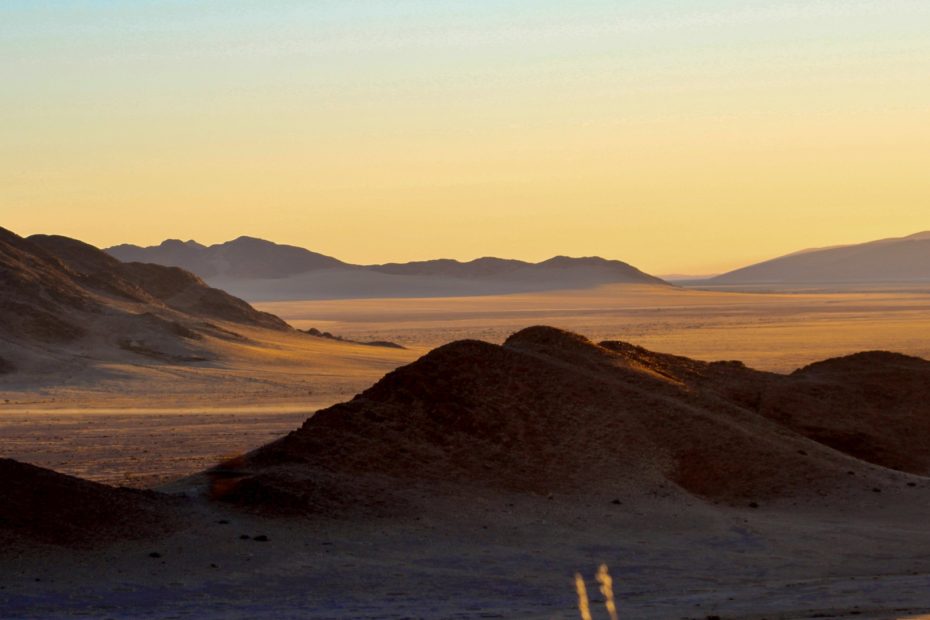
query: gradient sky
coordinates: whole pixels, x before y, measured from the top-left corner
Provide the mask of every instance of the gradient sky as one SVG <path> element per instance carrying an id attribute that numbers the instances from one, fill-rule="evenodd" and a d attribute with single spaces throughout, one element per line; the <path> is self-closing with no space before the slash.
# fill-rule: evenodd
<path id="1" fill-rule="evenodd" d="M 25 235 L 40 232 L 66 234 L 103 246 L 124 242 L 151 244 L 170 237 L 214 243 L 245 234 L 303 246 L 355 262 L 494 255 L 536 260 L 559 254 L 617 257 L 653 273 L 711 273 L 798 249 L 930 230 L 930 3 L 925 0 L 842 1 L 662 0 L 573 1 L 325 0 L 285 1 L 3 0 L 0 11 L 0 225 Z"/>

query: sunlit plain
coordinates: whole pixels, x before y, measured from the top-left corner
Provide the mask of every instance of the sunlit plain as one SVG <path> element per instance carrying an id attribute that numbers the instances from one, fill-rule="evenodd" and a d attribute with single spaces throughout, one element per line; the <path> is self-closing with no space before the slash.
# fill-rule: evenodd
<path id="1" fill-rule="evenodd" d="M 930 315 L 926 312 L 930 291 L 856 293 L 754 294 L 613 285 L 591 290 L 460 298 L 269 302 L 256 304 L 262 309 L 273 312 L 299 327 L 315 326 L 361 338 L 393 339 L 412 346 L 431 347 L 459 338 L 476 338 L 498 342 L 514 331 L 531 324 L 549 324 L 582 333 L 595 340 L 624 340 L 654 350 L 706 360 L 735 359 L 760 369 L 788 372 L 813 361 L 865 350 L 892 350 L 919 356 L 930 357 L 930 345 L 924 336 L 930 329 Z"/>

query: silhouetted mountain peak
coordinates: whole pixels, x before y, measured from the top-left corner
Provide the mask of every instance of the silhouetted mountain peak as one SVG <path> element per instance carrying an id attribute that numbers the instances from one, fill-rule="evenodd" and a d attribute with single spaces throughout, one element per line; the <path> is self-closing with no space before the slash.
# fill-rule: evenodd
<path id="1" fill-rule="evenodd" d="M 583 265 L 588 266 L 600 266 L 612 264 L 626 264 L 619 261 L 611 261 L 598 256 L 580 257 L 571 257 L 564 255 L 558 255 L 537 264 L 542 265 L 556 267 L 567 267 Z"/>
<path id="2" fill-rule="evenodd" d="M 299 247 L 275 243 L 255 237 L 244 235 L 230 241 L 205 247 L 195 242 L 167 241 L 158 246 L 143 248 L 128 245 L 116 246 L 107 250 L 120 260 L 149 262 L 182 267 L 221 287 L 256 299 L 301 298 L 300 288 L 307 287 L 306 298 L 313 298 L 320 294 L 316 284 L 339 289 L 339 293 L 325 297 L 411 296 L 492 294 L 570 288 L 581 288 L 618 283 L 668 285 L 663 281 L 622 262 L 595 257 L 575 258 L 560 256 L 538 263 L 487 256 L 467 261 L 445 258 L 430 260 L 372 265 L 355 265 Z M 251 294 L 244 291 L 269 290 L 283 292 Z"/>
<path id="3" fill-rule="evenodd" d="M 225 247 L 232 246 L 255 247 L 269 248 L 274 247 L 297 247 L 295 246 L 288 246 L 284 244 L 278 244 L 261 238 L 245 235 L 241 235 L 232 240 L 218 244 L 216 246 Z"/>
<path id="4" fill-rule="evenodd" d="M 189 240 L 185 241 L 178 239 L 165 239 L 158 247 L 169 249 L 172 248 L 182 248 L 198 250 L 206 249 L 206 246 L 203 245 L 194 240 Z"/>

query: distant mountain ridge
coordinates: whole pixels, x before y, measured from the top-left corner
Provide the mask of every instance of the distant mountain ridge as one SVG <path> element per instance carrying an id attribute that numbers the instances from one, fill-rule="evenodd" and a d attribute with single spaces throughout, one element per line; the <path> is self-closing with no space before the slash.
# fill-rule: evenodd
<path id="1" fill-rule="evenodd" d="M 320 269 L 351 266 L 336 259 L 294 246 L 277 244 L 253 237 L 241 236 L 234 240 L 219 244 L 206 246 L 192 240 L 186 241 L 167 239 L 157 246 L 143 247 L 125 244 L 105 249 L 108 253 L 125 262 L 148 262 L 184 268 L 204 278 L 223 276 L 242 278 L 279 278 Z"/>
<path id="2" fill-rule="evenodd" d="M 592 257 L 576 258 L 557 256 L 539 263 L 489 257 L 464 262 L 451 259 L 444 259 L 375 265 L 350 264 L 306 249 L 244 236 L 228 242 L 207 246 L 193 241 L 167 240 L 156 246 L 142 247 L 126 244 L 108 248 L 106 252 L 123 261 L 142 261 L 180 267 L 197 274 L 211 284 L 247 299 L 287 299 L 438 296 L 494 294 L 567 288 L 582 288 L 613 283 L 669 285 L 662 280 L 621 261 Z"/>
<path id="3" fill-rule="evenodd" d="M 930 281 L 930 230 L 904 237 L 883 239 L 864 243 L 803 250 L 728 272 L 703 281 L 707 284 L 767 284 L 858 283 L 924 282 Z"/>

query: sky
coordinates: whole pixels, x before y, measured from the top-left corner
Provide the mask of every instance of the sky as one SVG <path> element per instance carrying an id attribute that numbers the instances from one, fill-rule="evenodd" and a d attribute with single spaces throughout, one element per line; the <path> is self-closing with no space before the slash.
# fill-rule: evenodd
<path id="1" fill-rule="evenodd" d="M 238 1 L 6 0 L 0 3 L 0 225 L 20 234 L 53 233 L 76 237 L 102 247 L 126 242 L 147 245 L 172 237 L 215 244 L 244 234 L 301 246 L 357 263 L 493 256 L 538 260 L 559 254 L 622 259 L 652 273 L 711 274 L 795 250 L 905 235 L 930 228 L 930 3 L 925 0 L 842 1 L 674 0 L 303 0 Z"/>

